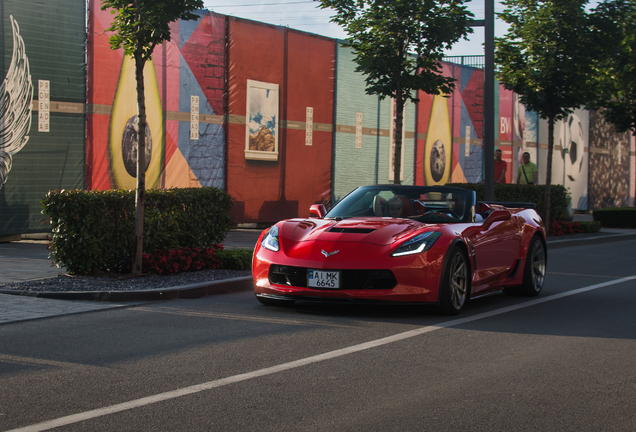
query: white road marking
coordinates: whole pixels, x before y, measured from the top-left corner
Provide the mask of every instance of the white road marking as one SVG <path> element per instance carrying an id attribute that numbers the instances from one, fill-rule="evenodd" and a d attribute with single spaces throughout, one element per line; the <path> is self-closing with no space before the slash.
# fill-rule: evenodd
<path id="1" fill-rule="evenodd" d="M 88 420 L 107 415 L 132 409 L 228 385 L 332 359 L 354 353 L 389 344 L 441 329 L 448 328 L 548 302 L 636 279 L 636 275 L 620 279 L 597 284 L 554 295 L 525 302 L 520 304 L 449 321 L 432 326 L 423 327 L 391 336 L 294 361 L 254 371 L 179 389 L 106 407 L 88 411 L 12 430 L 5 432 L 34 432 L 43 431 Z"/>

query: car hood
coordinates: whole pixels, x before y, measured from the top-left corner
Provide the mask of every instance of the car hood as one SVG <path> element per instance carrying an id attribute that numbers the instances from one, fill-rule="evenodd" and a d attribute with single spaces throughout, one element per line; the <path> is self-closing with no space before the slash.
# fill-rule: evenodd
<path id="1" fill-rule="evenodd" d="M 390 245 L 409 237 L 416 232 L 431 226 L 415 221 L 407 219 L 379 218 L 356 218 L 339 221 L 316 219 L 296 219 L 285 221 L 281 228 L 281 237 L 292 242 L 324 241 L 329 242 L 359 242 L 377 245 Z"/>

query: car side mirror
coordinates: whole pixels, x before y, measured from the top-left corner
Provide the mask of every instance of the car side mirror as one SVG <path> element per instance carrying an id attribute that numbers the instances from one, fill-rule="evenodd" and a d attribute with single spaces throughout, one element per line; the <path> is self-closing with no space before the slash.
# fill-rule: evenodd
<path id="1" fill-rule="evenodd" d="M 327 214 L 326 209 L 324 205 L 322 204 L 314 204 L 310 206 L 309 214 L 310 212 L 310 218 L 318 218 L 322 219 Z"/>
<path id="2" fill-rule="evenodd" d="M 493 223 L 500 221 L 511 220 L 511 211 L 504 209 L 498 209 L 490 213 L 483 223 L 482 226 L 482 230 L 488 230 Z"/>

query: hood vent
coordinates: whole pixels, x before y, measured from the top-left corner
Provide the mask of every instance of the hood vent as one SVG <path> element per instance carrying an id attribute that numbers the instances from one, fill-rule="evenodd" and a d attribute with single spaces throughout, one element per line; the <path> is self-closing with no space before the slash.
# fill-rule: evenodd
<path id="1" fill-rule="evenodd" d="M 375 229 L 359 228 L 342 228 L 335 226 L 328 231 L 331 232 L 341 233 L 362 234 L 368 234 L 376 230 Z"/>

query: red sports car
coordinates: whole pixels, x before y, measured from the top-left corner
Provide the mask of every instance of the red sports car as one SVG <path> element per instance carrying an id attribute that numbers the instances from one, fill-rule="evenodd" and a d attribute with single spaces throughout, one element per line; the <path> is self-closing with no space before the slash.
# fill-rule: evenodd
<path id="1" fill-rule="evenodd" d="M 475 192 L 460 188 L 386 185 L 360 187 L 351 192 L 327 213 L 323 205 L 313 205 L 310 210 L 311 218 L 282 220 L 262 233 L 255 249 L 252 269 L 256 298 L 265 305 L 289 305 L 297 301 L 393 302 L 434 304 L 444 314 L 458 314 L 469 299 L 503 289 L 506 293 L 530 296 L 537 296 L 543 287 L 547 260 L 544 223 L 536 211 L 523 203 L 477 203 Z"/>

